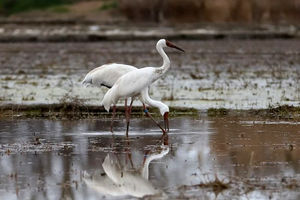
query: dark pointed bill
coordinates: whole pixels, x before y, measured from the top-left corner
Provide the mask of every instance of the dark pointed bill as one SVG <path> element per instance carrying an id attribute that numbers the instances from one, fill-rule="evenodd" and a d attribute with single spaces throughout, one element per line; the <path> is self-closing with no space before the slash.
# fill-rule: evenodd
<path id="1" fill-rule="evenodd" d="M 169 47 L 174 48 L 183 52 L 186 52 L 184 50 L 178 47 L 172 43 L 170 41 L 166 40 L 166 45 Z"/>

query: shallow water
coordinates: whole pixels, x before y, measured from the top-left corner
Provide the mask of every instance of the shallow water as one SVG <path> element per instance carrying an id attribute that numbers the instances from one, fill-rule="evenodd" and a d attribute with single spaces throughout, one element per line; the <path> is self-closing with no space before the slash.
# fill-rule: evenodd
<path id="1" fill-rule="evenodd" d="M 147 198 L 174 199 L 190 198 L 195 199 L 283 199 L 300 199 L 300 123 L 291 121 L 279 121 L 259 120 L 251 118 L 209 118 L 205 116 L 195 117 L 174 118 L 170 120 L 171 129 L 168 137 L 162 138 L 159 129 L 153 125 L 151 121 L 145 118 L 137 119 L 132 119 L 128 141 L 125 136 L 125 122 L 119 119 L 115 124 L 115 132 L 113 136 L 108 132 L 109 120 L 95 120 L 55 121 L 39 119 L 17 120 L 0 120 L 0 199 L 64 199 L 68 198 L 77 199 L 117 199 L 141 197 L 146 194 L 155 194 Z M 212 186 L 216 181 L 216 177 L 227 187 Z"/>

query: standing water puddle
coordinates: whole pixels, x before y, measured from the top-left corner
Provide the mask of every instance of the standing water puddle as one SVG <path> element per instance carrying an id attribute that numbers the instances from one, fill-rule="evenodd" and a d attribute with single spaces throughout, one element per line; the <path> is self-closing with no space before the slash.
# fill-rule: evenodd
<path id="1" fill-rule="evenodd" d="M 276 121 L 260 121 L 256 119 L 218 118 L 184 118 L 173 118 L 170 122 L 171 130 L 168 136 L 163 138 L 158 130 L 148 119 L 133 119 L 129 133 L 130 137 L 126 141 L 124 121 L 116 121 L 114 137 L 108 131 L 110 121 L 98 120 L 56 121 L 38 119 L 34 120 L 0 120 L 0 197 L 7 200 L 12 199 L 117 199 L 142 197 L 146 195 L 151 199 L 181 199 L 185 198 L 200 199 L 230 199 L 234 198 L 249 199 L 300 199 L 300 123 Z"/>

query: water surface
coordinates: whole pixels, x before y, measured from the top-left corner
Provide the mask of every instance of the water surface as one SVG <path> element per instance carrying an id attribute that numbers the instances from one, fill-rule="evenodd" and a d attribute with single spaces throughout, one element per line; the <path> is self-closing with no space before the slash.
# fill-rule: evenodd
<path id="1" fill-rule="evenodd" d="M 199 199 L 224 199 L 234 197 L 244 199 L 287 199 L 299 199 L 300 195 L 300 126 L 299 122 L 287 121 L 280 121 L 257 120 L 250 118 L 209 118 L 205 117 L 174 118 L 170 120 L 171 129 L 168 137 L 161 138 L 161 132 L 146 118 L 132 120 L 129 140 L 125 136 L 125 122 L 119 119 L 116 123 L 115 134 L 111 135 L 108 131 L 110 122 L 101 119 L 97 120 L 54 121 L 41 119 L 9 120 L 0 120 L 0 195 L 2 199 L 60 199 L 64 198 L 81 199 L 113 199 L 134 198 L 153 193 L 154 197 L 147 197 L 165 199 L 170 198 L 181 199 L 185 197 Z M 210 185 L 218 180 L 225 184 L 226 188 Z M 105 189 L 106 184 L 112 184 L 111 190 Z M 105 165 L 111 170 L 104 170 Z M 107 161 L 106 165 L 102 163 Z"/>

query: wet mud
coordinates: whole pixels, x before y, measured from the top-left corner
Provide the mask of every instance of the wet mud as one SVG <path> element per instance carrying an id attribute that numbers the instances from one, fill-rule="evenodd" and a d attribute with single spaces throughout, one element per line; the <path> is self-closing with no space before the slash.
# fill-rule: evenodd
<path id="1" fill-rule="evenodd" d="M 172 65 L 166 76 L 159 80 L 151 86 L 150 96 L 155 99 L 162 100 L 171 107 L 187 107 L 199 109 L 219 108 L 234 109 L 262 109 L 282 105 L 288 105 L 299 106 L 300 98 L 299 84 L 300 76 L 300 39 L 240 40 L 232 40 L 177 40 L 173 42 L 187 51 L 184 55 L 169 49 L 166 50 L 171 60 Z M 138 67 L 155 66 L 161 66 L 162 60 L 155 50 L 156 40 L 138 41 L 110 41 L 83 43 L 66 42 L 62 43 L 31 42 L 21 43 L 0 43 L 0 105 L 15 104 L 48 104 L 70 102 L 76 102 L 85 105 L 98 105 L 106 90 L 90 87 L 84 88 L 80 83 L 88 71 L 103 64 L 113 62 L 130 64 Z M 141 105 L 137 101 L 135 105 Z"/>

